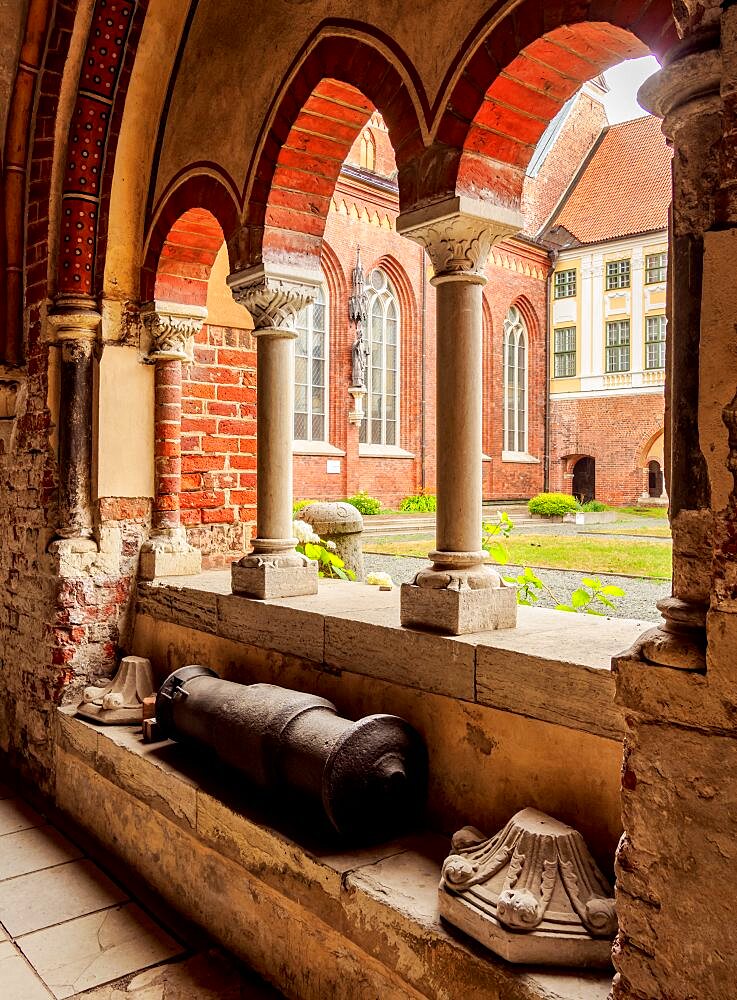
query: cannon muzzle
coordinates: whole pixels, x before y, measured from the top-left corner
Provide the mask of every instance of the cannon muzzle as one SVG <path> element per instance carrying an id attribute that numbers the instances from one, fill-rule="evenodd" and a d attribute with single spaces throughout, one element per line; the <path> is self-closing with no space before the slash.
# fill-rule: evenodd
<path id="1" fill-rule="evenodd" d="M 299 793 L 320 804 L 337 832 L 353 839 L 372 840 L 394 836 L 418 819 L 424 804 L 427 779 L 427 754 L 421 738 L 407 722 L 397 716 L 380 714 L 368 716 L 355 722 L 339 717 L 335 705 L 323 698 L 269 684 L 244 685 L 227 681 L 203 665 L 181 667 L 167 678 L 156 697 L 156 716 L 164 737 L 194 746 L 211 748 L 221 761 L 237 769 L 256 785 L 273 791 Z"/>

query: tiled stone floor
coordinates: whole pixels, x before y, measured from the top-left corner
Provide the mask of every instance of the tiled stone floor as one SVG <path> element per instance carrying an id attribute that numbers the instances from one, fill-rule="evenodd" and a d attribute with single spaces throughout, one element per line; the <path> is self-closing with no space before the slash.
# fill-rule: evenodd
<path id="1" fill-rule="evenodd" d="M 277 994 L 250 977 L 232 959 L 215 950 L 195 953 L 160 925 L 73 844 L 22 799 L 9 784 L 0 784 L 0 1000 L 83 1000 L 276 1000 Z"/>

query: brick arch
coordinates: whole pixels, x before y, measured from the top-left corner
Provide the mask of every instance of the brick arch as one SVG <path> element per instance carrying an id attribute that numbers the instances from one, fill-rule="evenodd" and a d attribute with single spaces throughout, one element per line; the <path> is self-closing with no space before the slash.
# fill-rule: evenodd
<path id="1" fill-rule="evenodd" d="M 377 108 L 383 115 L 399 166 L 423 149 L 422 126 L 415 106 L 419 99 L 402 55 L 372 38 L 341 34 L 328 34 L 311 41 L 265 120 L 246 184 L 244 227 L 231 253 L 240 268 L 255 264 L 266 258 L 292 257 L 314 267 L 318 259 L 329 207 L 340 169 L 354 142 Z"/>
<path id="2" fill-rule="evenodd" d="M 649 455 L 653 447 L 660 437 L 664 437 L 664 428 L 660 428 L 653 433 L 648 434 L 640 446 L 638 453 L 638 467 L 645 468 L 647 464 Z"/>
<path id="3" fill-rule="evenodd" d="M 205 305 L 207 297 L 207 284 L 216 256 L 226 239 L 238 227 L 238 207 L 231 189 L 225 181 L 211 174 L 196 174 L 188 177 L 168 194 L 156 215 L 148 237 L 144 263 L 141 272 L 141 301 L 148 301 L 155 298 L 184 304 Z"/>
<path id="4" fill-rule="evenodd" d="M 653 52 L 661 56 L 678 40 L 670 0 L 641 0 L 627 4 L 616 0 L 572 0 L 556 5 L 539 4 L 536 0 L 525 0 L 504 18 L 495 22 L 479 45 L 477 41 L 464 64 L 448 85 L 447 100 L 439 118 L 435 135 L 438 142 L 459 152 L 438 195 L 450 190 L 514 207 L 519 204 L 525 171 L 537 143 L 550 121 L 583 83 L 625 59 Z"/>
<path id="5" fill-rule="evenodd" d="M 524 320 L 528 336 L 528 351 L 531 344 L 539 344 L 541 339 L 541 332 L 542 326 L 535 310 L 529 299 L 524 295 L 520 295 L 511 302 L 509 308 L 517 308 L 522 316 Z"/>

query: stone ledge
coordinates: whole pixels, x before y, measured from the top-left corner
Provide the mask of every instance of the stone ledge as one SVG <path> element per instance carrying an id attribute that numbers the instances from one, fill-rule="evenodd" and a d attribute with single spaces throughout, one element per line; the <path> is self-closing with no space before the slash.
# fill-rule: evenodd
<path id="1" fill-rule="evenodd" d="M 228 571 L 212 571 L 191 578 L 163 579 L 151 584 L 139 584 L 137 610 L 141 615 L 314 662 L 327 668 L 359 674 L 560 725 L 612 739 L 621 739 L 624 731 L 623 711 L 615 703 L 611 659 L 632 645 L 653 624 L 636 620 L 573 615 L 542 609 L 519 607 L 517 628 L 455 637 L 434 634 L 400 626 L 398 588 L 388 593 L 363 584 L 321 580 L 319 594 L 298 598 L 258 601 L 231 595 Z"/>
<path id="2" fill-rule="evenodd" d="M 206 765 L 172 743 L 145 745 L 131 727 L 96 728 L 61 708 L 58 713 L 57 754 L 57 804 L 147 879 L 161 894 L 291 996 L 309 1000 L 341 995 L 367 1000 L 371 998 L 451 1000 L 463 995 L 501 1000 L 606 1000 L 611 982 L 608 974 L 537 971 L 509 965 L 440 923 L 436 906 L 440 864 L 447 850 L 447 840 L 432 834 L 411 835 L 376 847 L 346 851 L 326 833 L 319 843 L 296 834 L 293 820 L 279 814 L 249 788 L 234 796 L 232 779 L 220 787 Z"/>

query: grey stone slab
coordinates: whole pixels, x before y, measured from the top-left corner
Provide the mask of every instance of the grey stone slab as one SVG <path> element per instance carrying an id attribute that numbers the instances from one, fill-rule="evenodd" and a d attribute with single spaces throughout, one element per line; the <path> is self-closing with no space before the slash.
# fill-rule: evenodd
<path id="1" fill-rule="evenodd" d="M 126 894 L 112 882 L 90 860 L 79 860 L 20 876 L 0 883 L 0 920 L 12 936 L 16 937 L 120 903 L 127 899 Z"/>
<path id="2" fill-rule="evenodd" d="M 49 1000 L 51 995 L 29 964 L 11 942 L 3 940 L 0 944 L 0 987 L 2 1000 Z"/>
<path id="3" fill-rule="evenodd" d="M 399 600 L 395 600 L 394 607 L 337 617 L 328 615 L 325 620 L 325 663 L 330 666 L 430 692 L 470 701 L 474 699 L 475 646 L 462 638 L 448 637 L 399 626 Z"/>
<path id="4" fill-rule="evenodd" d="M 166 584 L 139 584 L 137 606 L 137 612 L 197 630 L 211 633 L 216 630 L 217 620 L 217 593 L 204 589 L 187 587 L 186 582 L 193 578 L 183 577 L 181 578 L 166 578 Z"/>
<path id="5" fill-rule="evenodd" d="M 182 953 L 183 949 L 134 903 L 84 916 L 25 936 L 18 943 L 26 957 L 57 1000 L 64 1000 L 78 993 L 117 979 L 125 975 L 143 970 Z"/>
<path id="6" fill-rule="evenodd" d="M 44 825 L 45 821 L 34 809 L 20 798 L 10 798 L 0 800 L 0 836 L 15 833 L 22 830 Z"/>
<path id="7" fill-rule="evenodd" d="M 82 852 L 52 827 L 46 825 L 39 827 L 31 828 L 0 838 L 0 881 L 48 868 L 81 858 Z"/>
<path id="8" fill-rule="evenodd" d="M 218 634 L 229 639 L 288 654 L 316 662 L 322 662 L 324 647 L 324 618 L 321 613 L 298 610 L 279 601 L 264 602 L 235 595 L 222 595 L 217 598 L 218 608 Z"/>

